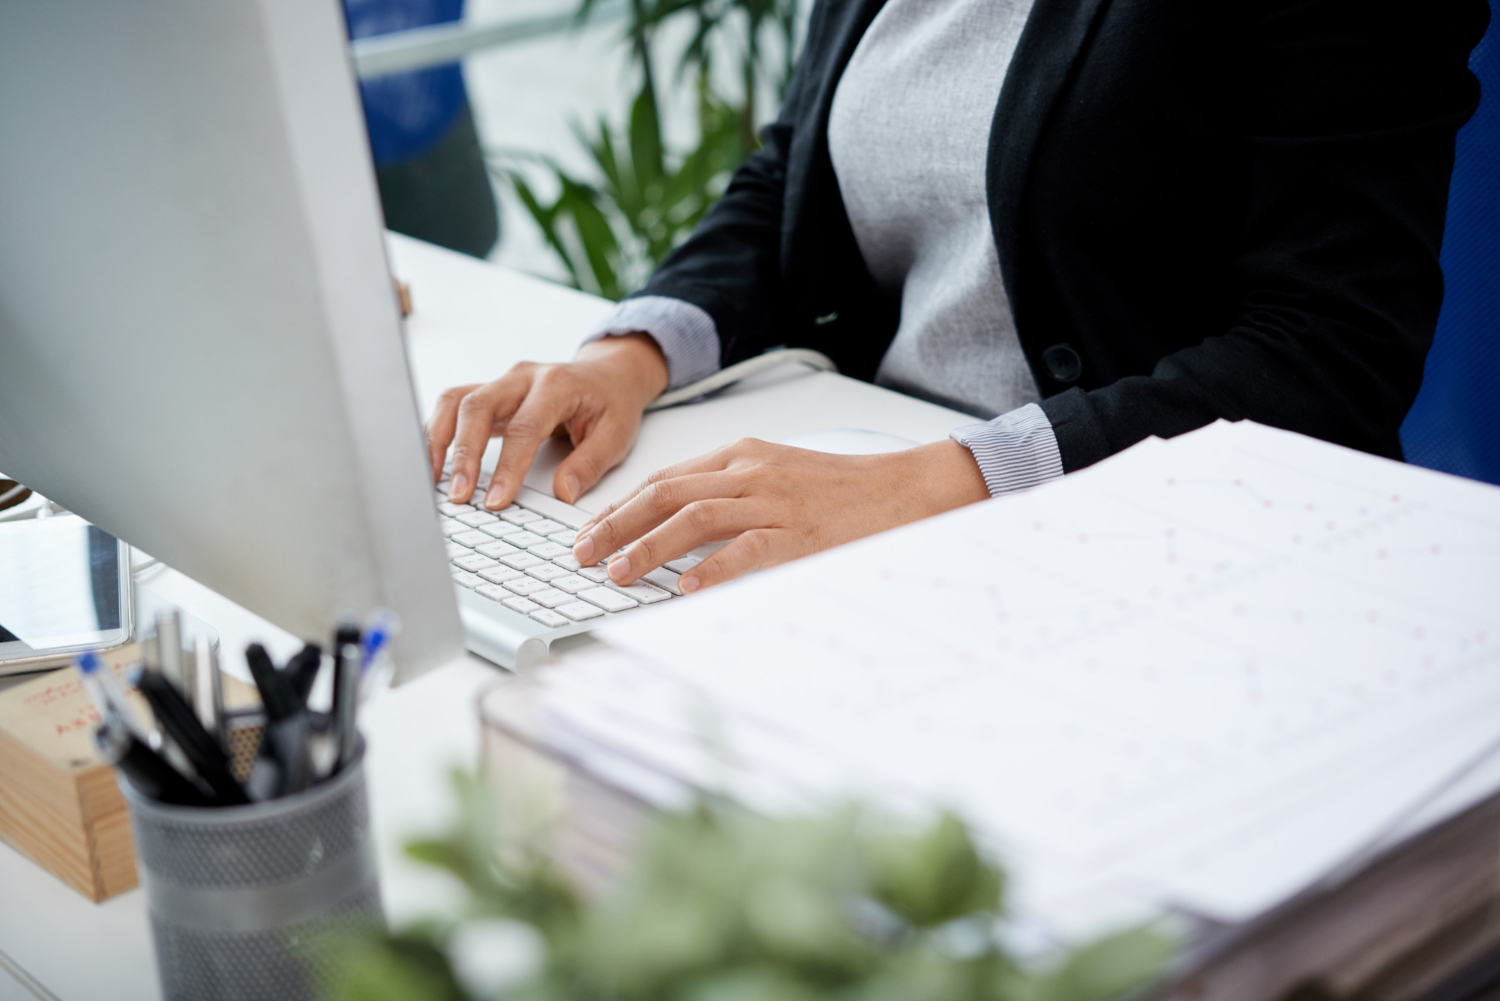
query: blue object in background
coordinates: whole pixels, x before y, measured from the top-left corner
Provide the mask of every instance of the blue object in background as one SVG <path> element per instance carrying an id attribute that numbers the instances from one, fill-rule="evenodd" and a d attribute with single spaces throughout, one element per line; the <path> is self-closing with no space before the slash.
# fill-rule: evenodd
<path id="1" fill-rule="evenodd" d="M 1471 55 L 1470 66 L 1482 85 L 1482 101 L 1474 117 L 1460 130 L 1441 257 L 1446 286 L 1445 298 L 1420 393 L 1400 432 L 1406 457 L 1412 463 L 1500 485 L 1500 0 L 1492 0 L 1490 29 Z"/>
<path id="2" fill-rule="evenodd" d="M 467 106 L 467 97 L 460 64 L 454 64 L 363 80 L 360 86 L 374 162 L 381 167 L 408 161 L 431 150 L 447 132 Z M 462 16 L 464 0 L 343 0 L 350 39 L 355 39 L 459 20 Z"/>

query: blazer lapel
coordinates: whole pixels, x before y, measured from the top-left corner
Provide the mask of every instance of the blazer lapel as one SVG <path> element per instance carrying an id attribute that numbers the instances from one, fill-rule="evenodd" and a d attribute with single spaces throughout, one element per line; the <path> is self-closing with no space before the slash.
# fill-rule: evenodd
<path id="1" fill-rule="evenodd" d="M 1004 283 L 1015 316 L 1024 291 L 1019 282 L 1019 212 L 1034 148 L 1048 116 L 1101 11 L 1109 0 L 1035 0 L 1003 83 L 992 124 L 987 157 L 986 196 Z"/>

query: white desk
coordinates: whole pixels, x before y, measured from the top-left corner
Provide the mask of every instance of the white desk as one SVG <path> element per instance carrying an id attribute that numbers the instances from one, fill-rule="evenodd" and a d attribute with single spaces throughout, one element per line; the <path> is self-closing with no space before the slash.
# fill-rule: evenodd
<path id="1" fill-rule="evenodd" d="M 408 348 L 421 409 L 427 413 L 437 394 L 450 385 L 493 379 L 521 359 L 547 361 L 571 358 L 582 333 L 610 307 L 603 301 L 394 235 L 390 243 L 394 272 L 411 285 L 415 309 L 408 325 Z M 369 746 L 368 767 L 373 815 L 387 913 L 398 924 L 441 907 L 455 889 L 444 877 L 405 860 L 399 846 L 417 832 L 439 829 L 451 815 L 447 769 L 477 762 L 479 739 L 475 696 L 496 677 L 496 668 L 470 655 L 371 702 L 362 719 Z M 13 850 L 0 844 L 0 999 L 33 998 L 143 1000 L 159 997 L 144 896 L 138 889 L 96 906 Z M 967 417 L 942 408 L 828 374 L 787 370 L 727 392 L 708 409 L 683 408 L 647 415 L 640 446 L 580 504 L 591 511 L 624 492 L 655 468 L 748 434 L 773 440 L 803 431 L 855 427 L 898 435 L 920 442 L 939 440 Z M 239 649 L 257 638 L 282 658 L 300 646 L 297 640 L 172 570 L 147 578 L 147 588 L 215 627 L 226 649 Z M 558 454 L 540 460 L 528 482 L 547 490 Z"/>

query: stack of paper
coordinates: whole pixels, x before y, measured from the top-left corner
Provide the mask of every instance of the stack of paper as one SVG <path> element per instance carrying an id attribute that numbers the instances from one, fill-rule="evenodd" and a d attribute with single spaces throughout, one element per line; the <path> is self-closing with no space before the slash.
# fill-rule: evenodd
<path id="1" fill-rule="evenodd" d="M 1500 490 L 1247 423 L 1219 424 L 1170 441 L 1150 440 L 1097 466 L 1028 493 L 970 507 L 785 566 L 607 630 L 603 644 L 550 672 L 542 723 L 548 740 L 599 773 L 663 801 L 692 789 L 723 790 L 770 810 L 852 795 L 873 796 L 895 807 L 952 806 L 992 839 L 1016 873 L 1022 907 L 1061 928 L 1084 928 L 1131 906 L 1174 906 L 1225 921 L 1243 921 L 1309 888 L 1332 872 L 1499 789 L 1500 764 L 1485 755 L 1500 735 Z"/>

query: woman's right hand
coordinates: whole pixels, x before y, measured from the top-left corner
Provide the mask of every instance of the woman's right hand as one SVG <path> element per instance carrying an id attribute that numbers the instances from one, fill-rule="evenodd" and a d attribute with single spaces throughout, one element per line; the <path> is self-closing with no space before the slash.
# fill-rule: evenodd
<path id="1" fill-rule="evenodd" d="M 583 346 L 574 362 L 548 365 L 523 362 L 495 381 L 451 388 L 440 396 L 425 430 L 434 482 L 439 482 L 450 445 L 453 462 L 449 496 L 453 502 L 469 502 L 478 479 L 480 462 L 491 436 L 503 436 L 501 451 L 483 505 L 498 510 L 511 504 L 542 442 L 562 428 L 575 447 L 554 473 L 553 494 L 572 504 L 627 454 L 638 431 L 645 406 L 669 385 L 666 360 L 654 340 L 643 332 L 603 338 Z"/>

